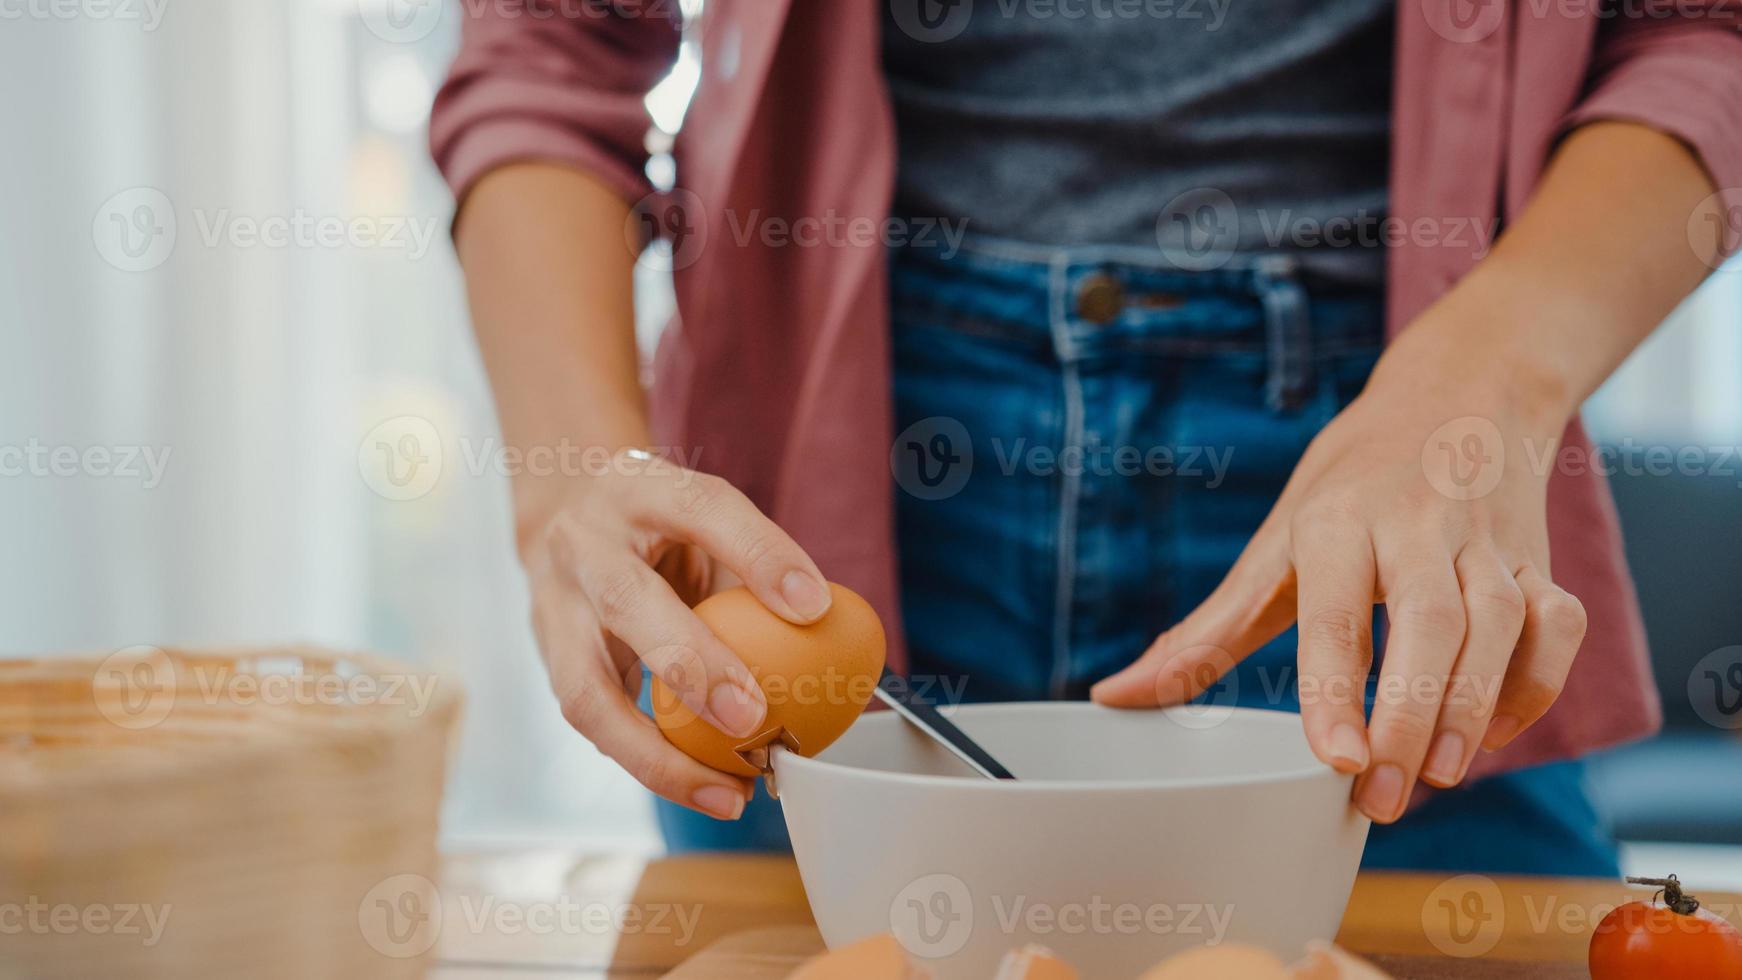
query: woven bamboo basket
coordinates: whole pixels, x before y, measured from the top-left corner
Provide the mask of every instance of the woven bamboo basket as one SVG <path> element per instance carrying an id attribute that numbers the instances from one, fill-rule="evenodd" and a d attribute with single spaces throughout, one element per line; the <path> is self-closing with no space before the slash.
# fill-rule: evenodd
<path id="1" fill-rule="evenodd" d="M 136 647 L 103 657 L 0 661 L 0 978 L 401 978 L 422 976 L 441 925 L 436 878 L 436 832 L 447 753 L 462 701 L 457 682 L 380 659 L 302 648 L 211 653 Z"/>

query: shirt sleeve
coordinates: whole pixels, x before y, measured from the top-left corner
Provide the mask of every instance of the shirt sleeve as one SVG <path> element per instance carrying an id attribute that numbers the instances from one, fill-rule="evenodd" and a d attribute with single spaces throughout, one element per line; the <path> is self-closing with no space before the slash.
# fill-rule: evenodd
<path id="1" fill-rule="evenodd" d="M 1726 254 L 1742 248 L 1742 34 L 1740 5 L 1728 0 L 1707 4 L 1689 0 L 1663 4 L 1632 4 L 1617 10 L 1601 26 L 1587 92 L 1565 121 L 1564 130 L 1599 119 L 1624 120 L 1645 124 L 1680 139 L 1695 152 L 1719 191 L 1720 207 L 1715 212 L 1723 231 Z"/>
<path id="2" fill-rule="evenodd" d="M 633 203 L 652 191 L 646 176 L 646 136 L 651 124 L 644 98 L 675 62 L 681 37 L 677 0 L 589 0 L 567 3 L 507 0 L 503 2 L 457 5 L 466 12 L 460 49 L 432 107 L 429 138 L 431 154 L 459 203 L 488 171 L 514 161 L 547 160 L 587 171 Z"/>

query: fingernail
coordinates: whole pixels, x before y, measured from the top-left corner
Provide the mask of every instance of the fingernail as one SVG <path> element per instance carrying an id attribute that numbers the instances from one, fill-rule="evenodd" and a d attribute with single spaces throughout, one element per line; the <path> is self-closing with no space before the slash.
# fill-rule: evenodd
<path id="1" fill-rule="evenodd" d="M 717 785 L 707 785 L 696 790 L 691 799 L 696 807 L 720 819 L 727 820 L 735 820 L 740 817 L 745 807 L 745 800 L 742 794 L 730 788 Z"/>
<path id="2" fill-rule="evenodd" d="M 1509 715 L 1502 715 L 1497 717 L 1491 722 L 1483 741 L 1483 747 L 1491 751 L 1499 749 L 1511 741 L 1518 733 L 1522 725 L 1517 717 Z"/>
<path id="3" fill-rule="evenodd" d="M 1358 798 L 1358 805 L 1363 812 L 1376 821 L 1388 822 L 1394 819 L 1403 806 L 1404 774 L 1400 767 L 1391 763 L 1383 763 L 1369 772 Z"/>
<path id="4" fill-rule="evenodd" d="M 787 572 L 781 582 L 780 590 L 782 596 L 793 612 L 808 621 L 813 621 L 827 612 L 831 602 L 829 591 L 823 583 L 813 576 L 797 570 Z"/>
<path id="5" fill-rule="evenodd" d="M 1333 768 L 1343 773 L 1359 773 L 1367 768 L 1369 761 L 1369 752 L 1366 741 L 1361 732 L 1352 725 L 1345 723 L 1339 723 L 1330 731 L 1328 751 L 1332 758 Z"/>
<path id="6" fill-rule="evenodd" d="M 728 734 L 744 737 L 754 734 L 766 716 L 766 701 L 759 689 L 747 689 L 729 681 L 715 684 L 710 691 L 707 703 L 710 713 L 724 728 Z"/>
<path id="7" fill-rule="evenodd" d="M 1439 736 L 1430 752 L 1423 770 L 1424 777 L 1430 782 L 1443 787 L 1455 785 L 1463 776 L 1466 741 L 1460 733 L 1447 731 Z"/>

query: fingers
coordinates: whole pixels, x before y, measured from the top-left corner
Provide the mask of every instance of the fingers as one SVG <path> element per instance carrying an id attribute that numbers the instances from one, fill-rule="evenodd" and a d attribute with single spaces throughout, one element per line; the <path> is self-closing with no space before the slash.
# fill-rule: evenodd
<path id="1" fill-rule="evenodd" d="M 635 708 L 603 647 L 604 639 L 597 622 L 581 597 L 568 590 L 546 590 L 534 595 L 534 624 L 564 718 L 579 732 L 645 786 L 665 798 L 724 820 L 739 817 L 752 789 L 750 782 L 701 764 L 670 744 L 651 719 Z"/>
<path id="2" fill-rule="evenodd" d="M 1178 624 L 1164 633 L 1129 667 L 1095 684 L 1090 693 L 1095 702 L 1114 707 L 1153 707 L 1183 703 L 1203 693 L 1240 660 L 1284 631 L 1291 619 L 1294 582 L 1282 544 L 1262 530 L 1223 581 L 1205 601 Z"/>
<path id="3" fill-rule="evenodd" d="M 1376 569 L 1371 542 L 1366 530 L 1358 525 L 1322 520 L 1301 520 L 1293 532 L 1298 591 L 1299 648 L 1297 657 L 1302 718 L 1309 744 L 1320 759 L 1340 772 L 1355 773 L 1365 771 L 1370 759 L 1363 708 L 1366 682 L 1372 659 L 1372 627 Z"/>
<path id="4" fill-rule="evenodd" d="M 1525 621 L 1515 653 L 1507 667 L 1497 703 L 1481 745 L 1488 750 L 1500 749 L 1549 710 L 1564 685 L 1586 631 L 1587 619 L 1583 605 L 1575 597 L 1555 585 L 1534 566 L 1527 566 L 1515 577 L 1525 602 Z"/>
<path id="5" fill-rule="evenodd" d="M 1455 567 L 1463 596 L 1466 624 L 1463 646 L 1449 678 L 1437 728 L 1421 773 L 1422 780 L 1443 789 L 1461 782 L 1490 722 L 1504 675 L 1527 618 L 1524 595 L 1510 568 L 1489 548 L 1472 544 L 1459 554 Z"/>
<path id="6" fill-rule="evenodd" d="M 1466 614 L 1450 551 L 1440 538 L 1398 539 L 1388 542 L 1382 537 L 1374 542 L 1380 584 L 1386 602 L 1390 631 L 1368 731 L 1373 762 L 1354 787 L 1357 806 L 1376 822 L 1390 823 L 1402 814 L 1435 732 L 1446 682 L 1455 664 L 1466 634 Z"/>
<path id="7" fill-rule="evenodd" d="M 582 735 L 648 789 L 666 799 L 722 819 L 738 819 L 753 789 L 750 781 L 706 767 L 670 744 L 652 721 L 629 701 L 617 679 L 606 668 L 602 651 L 577 650 L 571 647 L 552 657 L 551 678 L 564 718 Z"/>
<path id="8" fill-rule="evenodd" d="M 767 714 L 767 701 L 748 669 L 675 594 L 666 581 L 628 549 L 620 547 L 614 550 L 601 548 L 571 572 L 602 627 L 631 647 L 643 662 L 689 709 L 725 734 L 742 739 L 756 733 Z"/>
<path id="9" fill-rule="evenodd" d="M 720 477 L 684 470 L 667 482 L 663 504 L 649 515 L 661 529 L 700 547 L 739 577 L 764 605 L 788 621 L 801 624 L 813 622 L 826 613 L 832 596 L 822 575 L 805 551 L 743 494 Z"/>

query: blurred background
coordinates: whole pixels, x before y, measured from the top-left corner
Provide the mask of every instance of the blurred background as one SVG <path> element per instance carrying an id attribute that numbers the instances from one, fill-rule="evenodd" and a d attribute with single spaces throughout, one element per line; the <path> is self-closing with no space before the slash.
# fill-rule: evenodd
<path id="1" fill-rule="evenodd" d="M 555 839 L 652 850 L 658 846 L 647 798 L 560 721 L 532 646 L 523 582 L 510 547 L 506 479 L 490 462 L 496 428 L 446 230 L 453 204 L 423 150 L 427 108 L 457 41 L 461 5 L 432 0 L 23 0 L 0 8 L 0 181 L 12 188 L 0 227 L 0 656 L 107 650 L 134 644 L 233 645 L 301 641 L 377 651 L 462 677 L 471 699 L 443 828 L 459 841 Z M 1714 276 L 1589 405 L 1587 420 L 1606 446 L 1650 629 L 1669 726 L 1662 738 L 1609 755 L 1597 769 L 1598 793 L 1629 845 L 1629 865 L 1742 889 L 1742 537 L 1742 272 L 1734 264 Z M 699 70 L 692 42 L 671 76 L 650 97 L 656 150 L 675 132 Z M 644 337 L 657 330 L 671 302 L 653 260 L 644 264 L 638 299 Z M 427 424 L 440 436 L 438 450 L 401 451 Z M 655 181 L 671 182 L 670 159 L 654 160 Z M 64 446 L 79 454 L 70 468 L 51 464 Z"/>

